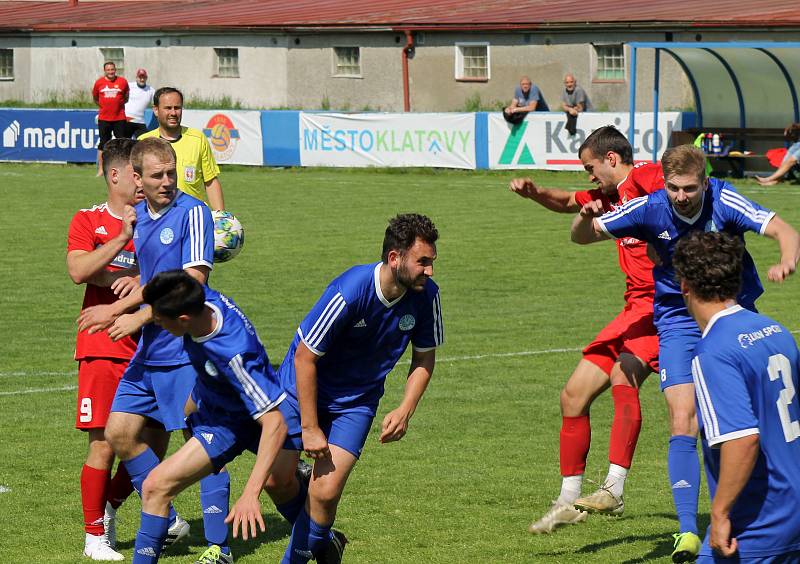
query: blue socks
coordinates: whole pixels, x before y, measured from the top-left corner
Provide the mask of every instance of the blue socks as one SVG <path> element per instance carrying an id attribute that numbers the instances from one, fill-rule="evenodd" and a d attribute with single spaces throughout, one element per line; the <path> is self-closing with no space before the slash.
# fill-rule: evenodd
<path id="1" fill-rule="evenodd" d="M 305 564 L 317 554 L 326 548 L 332 537 L 331 532 L 331 525 L 324 526 L 313 521 L 303 507 L 295 520 L 288 546 L 284 554 L 281 564 Z"/>
<path id="2" fill-rule="evenodd" d="M 147 449 L 132 459 L 123 462 L 127 471 L 130 476 L 132 485 L 141 498 L 142 485 L 147 476 L 160 462 L 156 454 L 148 447 Z M 172 523 L 177 515 L 171 503 L 169 509 L 169 523 Z"/>
<path id="3" fill-rule="evenodd" d="M 211 474 L 200 480 L 200 499 L 203 512 L 204 533 L 209 546 L 218 544 L 225 554 L 229 554 L 228 539 L 228 526 L 224 521 L 229 512 L 230 477 L 227 471 L 224 470 L 217 474 Z"/>
<path id="4" fill-rule="evenodd" d="M 700 482 L 700 467 L 696 444 L 696 438 L 691 436 L 672 436 L 669 443 L 668 458 L 668 469 L 674 502 L 681 532 L 691 532 L 698 535 L 697 517 Z"/>
<path id="5" fill-rule="evenodd" d="M 307 495 L 307 485 L 301 480 L 299 480 L 299 490 L 297 495 L 291 500 L 285 503 L 279 505 L 275 504 L 276 509 L 289 523 L 294 524 L 300 512 L 304 507 Z"/>
<path id="6" fill-rule="evenodd" d="M 168 517 L 157 516 L 142 512 L 141 515 L 141 524 L 136 536 L 133 557 L 133 564 L 149 564 L 157 562 L 161 549 L 163 543 L 166 537 L 170 521 Z"/>

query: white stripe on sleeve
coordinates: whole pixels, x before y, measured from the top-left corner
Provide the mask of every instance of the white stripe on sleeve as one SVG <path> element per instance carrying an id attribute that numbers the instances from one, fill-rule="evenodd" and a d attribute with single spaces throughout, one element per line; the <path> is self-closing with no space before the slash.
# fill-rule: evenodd
<path id="1" fill-rule="evenodd" d="M 330 300 L 304 339 L 306 343 L 313 347 L 317 346 L 346 304 L 346 303 L 341 293 L 337 293 Z"/>
<path id="2" fill-rule="evenodd" d="M 433 334 L 434 342 L 436 347 L 440 346 L 444 341 L 444 332 L 443 321 L 441 311 L 440 298 L 440 294 L 437 292 L 432 304 L 433 310 Z"/>
<path id="3" fill-rule="evenodd" d="M 713 438 L 720 435 L 719 426 L 715 411 L 713 405 L 704 377 L 698 356 L 692 360 L 692 372 L 695 383 L 696 394 L 703 418 L 705 428 L 706 436 L 709 441 Z"/>
<path id="4" fill-rule="evenodd" d="M 258 385 L 243 366 L 241 355 L 237 355 L 230 360 L 229 365 L 246 394 L 253 402 L 256 407 L 257 411 L 262 412 L 267 409 L 271 402 L 264 391 Z"/>

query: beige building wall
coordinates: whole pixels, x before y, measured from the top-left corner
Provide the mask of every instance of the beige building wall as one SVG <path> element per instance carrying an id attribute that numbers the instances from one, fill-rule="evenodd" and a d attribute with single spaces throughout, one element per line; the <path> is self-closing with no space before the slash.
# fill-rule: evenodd
<path id="1" fill-rule="evenodd" d="M 20 99 L 31 102 L 41 102 L 57 96 L 63 99 L 90 95 L 93 83 L 101 75 L 104 59 L 101 48 L 124 48 L 124 76 L 133 83 L 137 68 L 146 68 L 149 76 L 148 83 L 155 87 L 174 86 L 183 91 L 188 100 L 199 97 L 207 101 L 227 97 L 248 107 L 285 107 L 287 103 L 286 62 L 287 58 L 286 37 L 273 35 L 162 35 L 156 34 L 112 35 L 53 34 L 33 36 L 28 47 L 15 47 L 15 81 L 0 81 L 0 99 Z M 239 78 L 218 78 L 215 48 L 237 48 L 239 57 Z M 0 38 L 0 49 L 11 44 L 6 38 Z"/>

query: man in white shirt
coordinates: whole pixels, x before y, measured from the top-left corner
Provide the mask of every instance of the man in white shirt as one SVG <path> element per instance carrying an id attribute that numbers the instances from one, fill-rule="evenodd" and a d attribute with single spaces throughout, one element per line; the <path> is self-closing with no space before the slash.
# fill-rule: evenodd
<path id="1" fill-rule="evenodd" d="M 125 114 L 128 120 L 127 127 L 127 136 L 135 139 L 142 133 L 148 130 L 147 126 L 144 121 L 144 115 L 145 109 L 152 106 L 153 102 L 154 91 L 153 87 L 147 84 L 148 75 L 145 69 L 139 68 L 136 72 L 136 81 L 135 85 L 130 87 L 130 91 L 129 98 L 125 106 Z"/>

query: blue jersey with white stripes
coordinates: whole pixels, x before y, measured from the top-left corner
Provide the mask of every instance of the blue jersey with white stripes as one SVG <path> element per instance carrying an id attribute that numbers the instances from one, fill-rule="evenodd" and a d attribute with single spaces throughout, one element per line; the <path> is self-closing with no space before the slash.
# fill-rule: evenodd
<path id="1" fill-rule="evenodd" d="M 250 417 L 256 419 L 279 404 L 285 397 L 276 372 L 271 365 L 266 351 L 250 321 L 231 299 L 211 289 L 205 287 L 206 305 L 212 309 L 216 324 L 214 330 L 204 337 L 194 338 L 188 335 L 183 337 L 185 348 L 198 375 L 193 395 L 196 400 L 202 403 L 203 409 L 227 419 Z"/>
<path id="2" fill-rule="evenodd" d="M 209 208 L 200 200 L 178 191 L 173 203 L 156 214 L 149 210 L 146 200 L 135 206 L 137 218 L 133 239 L 140 270 L 140 283 L 144 285 L 157 274 L 164 271 L 182 269 L 192 266 L 202 266 L 213 267 L 214 235 L 213 222 Z M 174 336 L 155 324 L 149 323 L 143 327 L 142 336 L 132 362 L 155 366 L 168 366 L 188 363 L 189 359 L 184 350 L 182 339 Z"/>
<path id="3" fill-rule="evenodd" d="M 665 190 L 660 190 L 648 196 L 634 199 L 623 206 L 596 219 L 600 227 L 612 238 L 633 237 L 646 241 L 654 247 L 661 261 L 653 270 L 655 285 L 654 320 L 656 326 L 660 331 L 667 327 L 697 327 L 687 311 L 672 264 L 672 256 L 678 240 L 692 230 L 723 231 L 736 235 L 744 240 L 744 233 L 750 231 L 763 234 L 769 221 L 775 214 L 737 193 L 731 185 L 719 179 L 710 178 L 700 211 L 692 219 L 682 216 L 676 212 L 670 202 Z M 764 291 L 751 256 L 744 251 L 742 288 L 738 298 L 738 302 L 753 310 L 755 301 Z"/>
<path id="4" fill-rule="evenodd" d="M 317 362 L 318 405 L 332 412 L 355 410 L 375 414 L 379 400 L 383 396 L 385 379 L 411 342 L 416 351 L 432 350 L 443 343 L 444 333 L 438 286 L 429 278 L 422 292 L 408 291 L 390 303 L 384 296 L 380 287 L 379 274 L 382 263 L 355 266 L 334 279 L 300 325 L 280 369 L 281 382 L 287 393 L 296 398 L 296 381 L 294 357 L 298 344 L 302 341 L 312 352 L 320 357 Z"/>
<path id="5" fill-rule="evenodd" d="M 696 347 L 692 367 L 696 394 L 698 419 L 704 434 L 705 461 L 711 477 L 710 492 L 713 499 L 720 468 L 719 447 L 723 442 L 758 433 L 760 450 L 753 472 L 731 511 L 732 536 L 738 539 L 740 556 L 744 558 L 779 554 L 800 550 L 800 407 L 797 396 L 800 355 L 794 339 L 788 330 L 768 317 L 748 311 L 737 305 L 715 315 L 710 321 Z M 702 554 L 712 555 L 706 538 Z"/>

